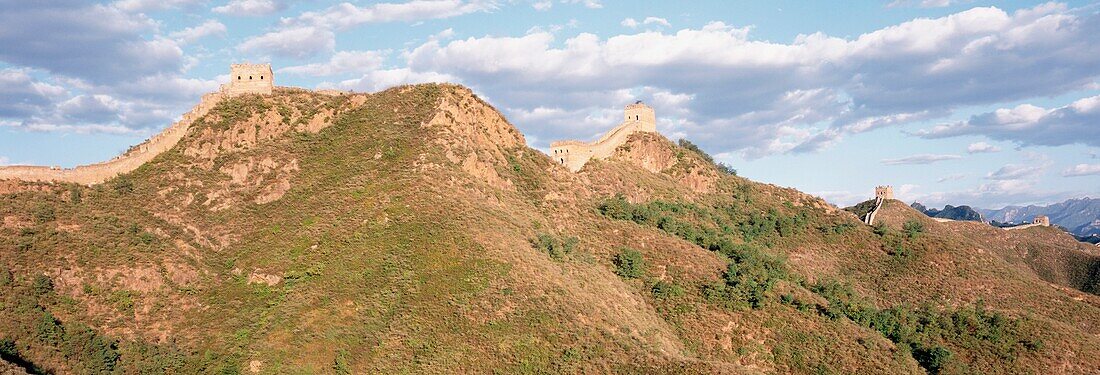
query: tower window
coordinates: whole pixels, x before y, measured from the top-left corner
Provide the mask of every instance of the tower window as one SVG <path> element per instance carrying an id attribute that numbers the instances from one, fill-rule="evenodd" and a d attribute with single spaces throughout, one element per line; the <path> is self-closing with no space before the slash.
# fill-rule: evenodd
<path id="1" fill-rule="evenodd" d="M 240 76 L 238 76 L 238 80 L 241 80 L 243 78 Z"/>
<path id="2" fill-rule="evenodd" d="M 260 79 L 263 80 L 263 76 L 261 74 Z"/>
<path id="3" fill-rule="evenodd" d="M 251 76 L 248 78 L 251 80 L 254 78 Z"/>
<path id="4" fill-rule="evenodd" d="M 640 120 L 640 115 L 636 115 L 636 120 Z"/>

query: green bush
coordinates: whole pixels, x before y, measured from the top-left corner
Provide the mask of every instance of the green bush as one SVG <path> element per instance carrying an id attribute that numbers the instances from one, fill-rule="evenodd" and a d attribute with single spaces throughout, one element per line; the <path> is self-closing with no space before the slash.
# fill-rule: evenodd
<path id="1" fill-rule="evenodd" d="M 683 288 L 674 283 L 665 281 L 658 281 L 652 286 L 651 291 L 655 299 L 661 300 L 665 300 L 681 296 L 684 292 Z"/>
<path id="2" fill-rule="evenodd" d="M 914 239 L 918 237 L 924 230 L 924 226 L 920 221 L 916 220 L 909 220 L 903 224 L 903 230 L 909 238 Z"/>
<path id="3" fill-rule="evenodd" d="M 346 350 L 342 349 L 337 351 L 335 357 L 334 362 L 332 368 L 335 373 L 341 375 L 347 375 L 352 373 L 350 362 L 350 353 Z"/>
<path id="4" fill-rule="evenodd" d="M 50 222 L 56 220 L 56 213 L 53 207 L 46 203 L 40 203 L 35 209 L 33 213 L 33 217 L 36 224 L 42 224 Z"/>
<path id="5" fill-rule="evenodd" d="M 37 296 L 42 296 L 53 292 L 54 288 L 54 284 L 51 278 L 47 276 L 39 274 L 35 277 L 32 285 L 32 289 Z"/>
<path id="6" fill-rule="evenodd" d="M 0 287 L 6 287 L 12 284 L 14 280 L 14 276 L 11 271 L 5 268 L 0 268 Z"/>
<path id="7" fill-rule="evenodd" d="M 122 175 L 115 178 L 111 185 L 112 189 L 119 194 L 128 194 L 134 191 L 134 186 L 132 181 L 128 175 Z"/>
<path id="8" fill-rule="evenodd" d="M 559 261 L 564 260 L 573 253 L 579 241 L 576 237 L 566 236 L 568 237 L 559 237 L 545 233 L 541 233 L 532 241 L 532 245 L 537 249 L 548 254 L 553 259 Z"/>
<path id="9" fill-rule="evenodd" d="M 613 261 L 616 267 L 616 274 L 624 278 L 635 279 L 644 276 L 646 271 L 645 266 L 645 262 L 643 256 L 639 251 L 627 248 L 623 248 L 614 258 Z"/>
<path id="10" fill-rule="evenodd" d="M 785 263 L 779 258 L 766 254 L 759 250 L 749 247 L 744 252 L 734 254 L 723 277 L 723 282 L 709 285 L 704 288 L 704 295 L 707 299 L 728 307 L 744 307 L 759 308 L 765 303 L 767 292 L 771 290 L 779 280 L 785 279 L 787 275 Z"/>

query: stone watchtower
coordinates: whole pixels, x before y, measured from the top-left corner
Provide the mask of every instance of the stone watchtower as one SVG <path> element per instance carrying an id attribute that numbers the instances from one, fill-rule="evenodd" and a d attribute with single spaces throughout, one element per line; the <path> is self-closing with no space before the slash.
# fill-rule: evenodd
<path id="1" fill-rule="evenodd" d="M 875 198 L 881 198 L 885 200 L 889 200 L 894 199 L 894 194 L 892 186 L 888 185 L 881 186 L 877 186 L 875 189 Z"/>
<path id="2" fill-rule="evenodd" d="M 1048 216 L 1042 215 L 1036 215 L 1033 220 L 1033 224 L 1041 226 L 1050 226 L 1050 221 Z"/>
<path id="3" fill-rule="evenodd" d="M 230 83 L 222 87 L 223 91 L 230 96 L 234 96 L 252 93 L 264 95 L 271 94 L 274 86 L 273 81 L 273 73 L 270 64 L 254 64 L 245 63 L 241 64 L 231 64 Z"/>
<path id="4" fill-rule="evenodd" d="M 637 122 L 639 126 L 637 130 L 641 131 L 656 132 L 656 122 L 654 109 L 645 104 L 641 101 L 636 101 L 635 103 L 627 105 L 624 111 L 624 123 Z"/>

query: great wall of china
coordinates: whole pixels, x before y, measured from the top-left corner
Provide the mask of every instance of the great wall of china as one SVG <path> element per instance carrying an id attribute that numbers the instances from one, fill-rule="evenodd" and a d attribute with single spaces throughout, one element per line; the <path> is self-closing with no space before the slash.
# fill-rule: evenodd
<path id="1" fill-rule="evenodd" d="M 12 166 L 0 167 L 0 180 L 6 179 L 41 182 L 63 182 L 90 185 L 101 183 L 121 174 L 130 172 L 175 146 L 187 133 L 194 121 L 205 115 L 225 98 L 249 93 L 262 94 L 270 94 L 274 88 L 272 71 L 269 64 L 232 64 L 231 69 L 231 82 L 221 86 L 218 91 L 203 95 L 199 103 L 177 121 L 160 133 L 109 161 L 69 168 L 38 166 Z"/>
<path id="2" fill-rule="evenodd" d="M 626 106 L 624 113 L 624 119 L 622 123 L 605 134 L 595 142 L 589 143 L 574 140 L 556 141 L 551 144 L 551 157 L 559 164 L 564 166 L 572 172 L 578 172 L 590 159 L 602 159 L 608 157 L 620 146 L 625 143 L 631 134 L 638 132 L 656 132 L 656 123 L 654 110 L 640 101 Z"/>

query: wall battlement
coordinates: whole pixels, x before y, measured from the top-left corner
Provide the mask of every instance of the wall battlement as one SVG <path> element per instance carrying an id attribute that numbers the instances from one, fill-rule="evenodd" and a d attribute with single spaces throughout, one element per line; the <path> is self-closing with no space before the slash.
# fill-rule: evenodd
<path id="1" fill-rule="evenodd" d="M 551 157 L 559 164 L 574 172 L 578 171 L 592 158 L 601 159 L 608 157 L 634 133 L 639 132 L 656 132 L 656 122 L 654 110 L 640 101 L 627 106 L 624 110 L 624 119 L 622 123 L 603 135 L 596 141 L 591 143 L 575 140 L 554 141 L 551 145 Z"/>

